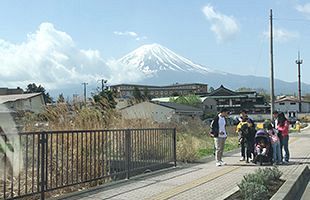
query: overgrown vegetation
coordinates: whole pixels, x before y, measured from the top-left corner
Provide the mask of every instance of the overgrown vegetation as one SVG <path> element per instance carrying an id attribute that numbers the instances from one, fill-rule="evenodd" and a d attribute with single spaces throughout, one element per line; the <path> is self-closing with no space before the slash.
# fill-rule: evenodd
<path id="1" fill-rule="evenodd" d="M 176 103 L 181 104 L 197 107 L 199 107 L 201 104 L 202 103 L 200 98 L 198 97 L 200 96 L 194 95 L 190 94 L 192 95 L 180 96 L 177 98 L 170 98 L 169 101 L 172 102 Z"/>
<path id="2" fill-rule="evenodd" d="M 193 119 L 195 120 L 190 120 L 186 123 L 176 125 L 177 129 L 177 157 L 179 161 L 186 162 L 193 162 L 203 157 L 211 155 L 214 153 L 214 142 L 213 138 L 209 136 L 210 128 L 199 119 Z M 235 126 L 228 126 L 227 129 L 228 133 L 228 137 L 225 143 L 225 147 L 224 151 L 229 151 L 238 148 L 238 140 L 237 136 L 235 132 Z"/>

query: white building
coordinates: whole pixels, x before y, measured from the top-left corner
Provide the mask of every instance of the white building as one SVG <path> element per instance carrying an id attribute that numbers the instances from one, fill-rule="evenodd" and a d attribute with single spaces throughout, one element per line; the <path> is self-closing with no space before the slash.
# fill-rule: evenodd
<path id="1" fill-rule="evenodd" d="M 293 112 L 298 112 L 299 110 L 299 100 L 295 97 L 286 97 L 286 96 L 276 100 L 275 103 L 275 108 L 278 112 L 279 111 L 286 113 Z M 310 111 L 310 102 L 308 101 L 302 100 L 301 105 L 301 112 L 304 113 L 309 113 Z"/>
<path id="2" fill-rule="evenodd" d="M 161 102 L 157 103 L 149 102 L 143 102 L 138 104 L 127 107 L 120 110 L 124 119 L 148 119 L 161 123 L 166 123 L 172 121 L 181 121 L 184 119 L 189 118 L 200 117 L 203 115 L 203 111 L 200 109 L 193 107 L 174 103 L 168 102 Z"/>
<path id="3" fill-rule="evenodd" d="M 15 111 L 32 111 L 30 112 L 38 113 L 42 112 L 43 108 L 45 104 L 44 98 L 42 94 L 43 93 L 28 93 L 26 94 L 20 94 L 4 95 L 0 95 L 0 104 L 4 104 L 8 109 Z"/>

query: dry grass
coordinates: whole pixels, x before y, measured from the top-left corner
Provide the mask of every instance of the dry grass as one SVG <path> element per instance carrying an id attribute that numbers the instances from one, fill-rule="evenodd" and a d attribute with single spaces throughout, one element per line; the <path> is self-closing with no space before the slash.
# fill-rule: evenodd
<path id="1" fill-rule="evenodd" d="M 38 115 L 27 113 L 23 113 L 21 120 L 23 127 L 23 131 L 27 132 L 45 130 L 81 130 L 116 129 L 139 128 L 176 128 L 177 132 L 177 160 L 184 162 L 192 162 L 203 156 L 213 153 L 213 139 L 209 137 L 209 127 L 203 123 L 200 119 L 190 119 L 185 122 L 181 123 L 172 122 L 167 124 L 160 124 L 148 119 L 132 120 L 128 120 L 122 119 L 121 115 L 115 110 L 109 107 L 107 101 L 103 100 L 97 103 L 92 103 L 86 106 L 80 103 L 71 105 L 65 104 L 58 104 L 54 106 L 47 106 L 42 114 Z M 55 172 L 56 166 L 61 167 L 66 172 L 73 168 L 70 173 L 79 175 L 80 171 L 76 171 L 76 168 L 71 164 L 72 160 L 76 160 L 77 154 L 81 155 L 81 147 L 78 154 L 75 148 L 72 151 L 72 156 L 63 163 L 60 158 L 57 162 L 54 158 L 47 168 Z M 161 154 L 155 155 L 153 150 L 160 145 L 166 136 L 161 136 L 156 142 L 151 144 L 144 152 L 132 152 L 136 157 L 147 158 L 160 158 Z M 236 138 L 234 127 L 227 127 L 230 134 L 226 143 L 226 150 L 229 150 L 237 146 L 237 136 Z M 109 168 L 108 163 L 98 163 L 98 169 L 95 167 L 93 174 L 101 173 L 104 168 L 104 175 L 109 175 Z M 63 139 L 65 145 L 63 151 L 70 150 L 70 144 L 78 142 L 65 136 Z M 56 191 L 58 194 L 75 190 L 77 186 Z M 56 156 L 56 144 L 53 144 L 52 158 Z M 55 181 L 55 176 L 62 180 L 62 175 L 54 173 L 52 175 Z M 98 184 L 93 182 L 92 184 L 86 184 L 82 187 L 88 187 Z M 85 168 L 85 163 L 80 163 L 78 169 Z M 84 149 L 84 153 L 89 154 L 88 150 Z M 111 142 L 107 141 L 106 144 L 111 146 Z M 65 176 L 63 182 L 68 181 Z M 112 179 L 105 179 L 106 182 Z M 53 181 L 53 185 L 58 184 Z M 54 136 L 53 140 L 57 140 Z M 108 155 L 100 155 L 105 157 Z M 28 171 L 28 174 L 33 173 Z M 80 139 L 79 144 L 82 143 Z"/>

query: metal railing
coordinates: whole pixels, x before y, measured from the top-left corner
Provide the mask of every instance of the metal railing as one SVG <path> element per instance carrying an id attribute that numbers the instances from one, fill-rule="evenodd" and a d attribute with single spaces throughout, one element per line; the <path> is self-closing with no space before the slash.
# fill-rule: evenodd
<path id="1" fill-rule="evenodd" d="M 61 190 L 62 193 L 76 190 L 82 187 L 88 187 L 120 179 L 124 179 L 149 170 L 154 170 L 165 167 L 176 165 L 176 129 L 157 129 L 134 129 L 112 130 L 93 130 L 71 131 L 56 131 L 20 133 L 16 136 L 0 133 L 3 143 L 0 143 L 0 164 L 0 199 L 15 199 L 28 197 L 32 199 L 43 199 L 55 195 Z"/>

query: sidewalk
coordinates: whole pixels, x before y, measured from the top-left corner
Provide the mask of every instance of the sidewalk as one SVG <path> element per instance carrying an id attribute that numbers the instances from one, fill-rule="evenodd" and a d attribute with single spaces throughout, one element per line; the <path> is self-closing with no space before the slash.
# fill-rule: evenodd
<path id="1" fill-rule="evenodd" d="M 91 199 L 95 200 L 110 199 L 115 200 L 152 199 L 156 200 L 165 199 L 172 199 L 177 200 L 184 199 L 213 199 L 220 198 L 224 193 L 228 192 L 237 186 L 241 181 L 244 175 L 252 172 L 259 167 L 259 165 L 247 164 L 243 162 L 239 162 L 239 153 L 236 153 L 223 158 L 228 165 L 219 167 L 215 167 L 215 161 L 201 164 L 195 164 L 182 166 L 151 175 L 131 179 L 120 184 L 116 184 L 108 187 L 104 186 L 100 186 L 95 189 L 86 191 L 82 191 L 62 199 Z M 310 163 L 310 128 L 299 133 L 290 134 L 290 144 L 289 146 L 291 157 L 289 165 L 282 165 L 278 167 L 283 173 L 284 178 L 297 169 L 298 166 Z"/>

